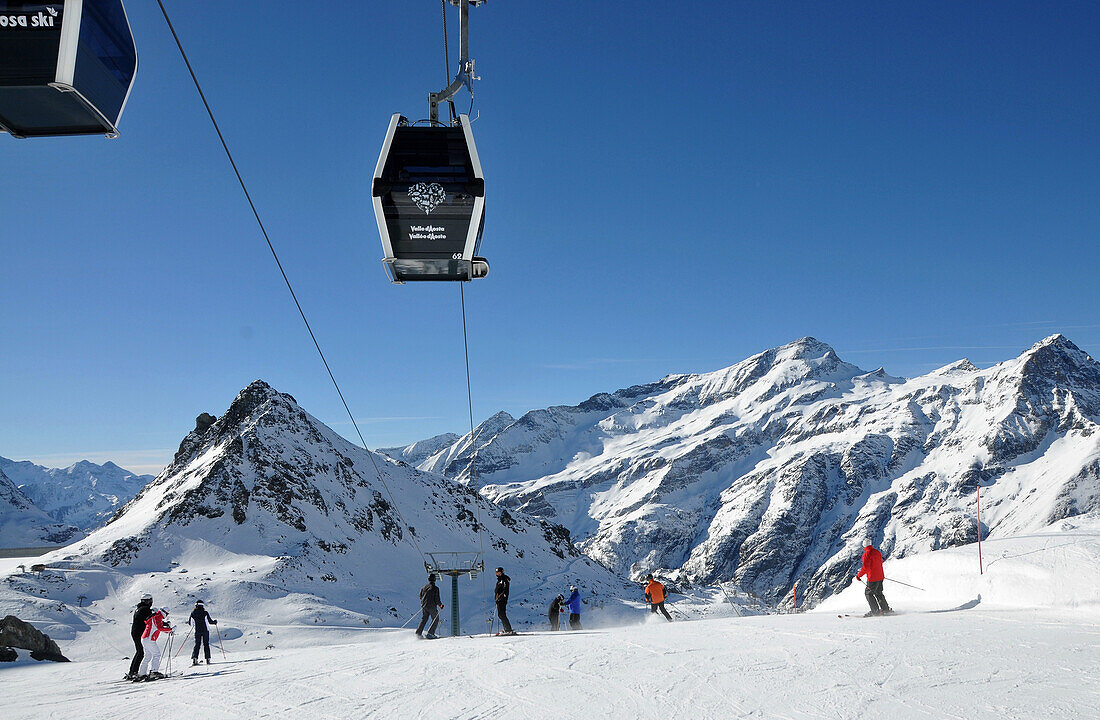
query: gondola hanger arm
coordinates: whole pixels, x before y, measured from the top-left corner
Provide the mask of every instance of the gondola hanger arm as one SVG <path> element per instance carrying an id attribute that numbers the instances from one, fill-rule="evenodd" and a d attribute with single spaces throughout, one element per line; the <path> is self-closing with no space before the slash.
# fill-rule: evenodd
<path id="1" fill-rule="evenodd" d="M 458 72 L 449 85 L 442 91 L 429 93 L 429 114 L 431 125 L 439 124 L 438 111 L 439 105 L 444 102 L 450 102 L 464 85 L 473 96 L 473 81 L 481 79 L 474 75 L 475 62 L 469 56 L 469 7 L 481 5 L 487 0 L 450 0 L 451 4 L 460 8 L 460 54 Z"/>

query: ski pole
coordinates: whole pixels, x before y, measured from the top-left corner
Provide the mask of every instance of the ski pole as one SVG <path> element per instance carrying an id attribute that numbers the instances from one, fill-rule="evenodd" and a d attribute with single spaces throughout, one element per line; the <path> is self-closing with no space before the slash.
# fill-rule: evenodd
<path id="1" fill-rule="evenodd" d="M 887 580 L 895 583 L 904 585 L 918 590 L 923 592 L 925 589 L 900 581 L 895 580 L 890 578 L 884 578 Z"/>
<path id="2" fill-rule="evenodd" d="M 185 637 L 176 653 L 174 657 L 178 657 L 178 655 L 186 645 L 187 639 L 189 638 L 191 631 L 190 625 Z"/>
<path id="3" fill-rule="evenodd" d="M 221 651 L 223 656 L 223 660 L 227 659 L 226 658 L 224 648 L 222 642 L 222 637 L 220 631 L 220 626 L 215 625 L 218 635 L 219 643 L 219 647 Z"/>
<path id="4" fill-rule="evenodd" d="M 408 624 L 417 614 L 420 614 L 424 611 L 420 610 L 416 610 L 399 628 L 405 628 Z"/>
<path id="5" fill-rule="evenodd" d="M 166 671 L 165 676 L 171 676 L 171 663 L 172 657 L 171 653 L 172 645 L 172 633 L 166 633 L 165 650 L 164 654 L 166 658 L 165 671 Z"/>

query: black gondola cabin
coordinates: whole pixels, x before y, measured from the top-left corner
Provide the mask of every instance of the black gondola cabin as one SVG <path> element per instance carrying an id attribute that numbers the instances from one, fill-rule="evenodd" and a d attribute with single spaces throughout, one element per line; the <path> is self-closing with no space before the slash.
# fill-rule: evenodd
<path id="1" fill-rule="evenodd" d="M 374 176 L 372 190 L 374 209 L 385 256 L 383 261 L 393 282 L 422 281 L 464 281 L 484 277 L 489 272 L 485 258 L 477 257 L 484 223 L 484 180 L 468 117 L 459 114 L 457 126 L 412 126 L 399 114 L 395 114 L 391 120 Z"/>
<path id="2" fill-rule="evenodd" d="M 137 68 L 136 48 L 122 0 L 65 0 L 61 2 L 14 2 L 0 0 L 0 128 L 19 138 L 42 136 L 97 134 L 117 137 L 117 124 L 127 100 Z"/>

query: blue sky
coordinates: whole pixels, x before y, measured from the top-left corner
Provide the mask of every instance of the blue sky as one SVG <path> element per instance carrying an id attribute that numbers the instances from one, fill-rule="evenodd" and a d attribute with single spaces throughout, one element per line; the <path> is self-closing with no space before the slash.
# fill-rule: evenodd
<path id="1" fill-rule="evenodd" d="M 965 356 L 982 367 L 1013 356 L 1048 334 L 1062 332 L 1096 358 L 1100 355 L 1100 201 L 1100 4 L 1089 2 L 645 3 L 494 1 L 472 11 L 471 43 L 478 73 L 475 133 L 487 178 L 487 218 L 483 247 L 493 272 L 466 287 L 475 418 L 565 403 L 673 373 L 712 371 L 807 334 L 815 336 L 861 367 L 915 376 Z M 61 467 L 84 457 L 152 473 L 167 462 L 200 411 L 222 414 L 240 388 L 261 377 L 350 439 L 355 436 L 239 189 L 154 2 L 128 2 L 141 68 L 117 138 L 0 140 L 0 400 L 0 455 Z M 458 285 L 388 285 L 369 201 L 369 182 L 390 113 L 426 117 L 426 94 L 445 85 L 438 1 L 299 3 L 165 0 L 296 290 L 370 446 L 404 443 L 468 425 Z M 457 53 L 457 15 L 451 11 L 452 54 Z"/>

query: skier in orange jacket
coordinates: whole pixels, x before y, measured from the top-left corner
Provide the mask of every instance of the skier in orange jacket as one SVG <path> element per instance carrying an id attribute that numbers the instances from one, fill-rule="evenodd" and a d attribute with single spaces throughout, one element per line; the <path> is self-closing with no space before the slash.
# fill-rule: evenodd
<path id="1" fill-rule="evenodd" d="M 665 588 L 662 583 L 656 580 L 652 574 L 647 574 L 647 584 L 645 590 L 645 596 L 648 602 L 651 606 L 651 612 L 656 614 L 659 610 L 670 623 L 672 619 L 664 605 L 666 598 Z"/>

